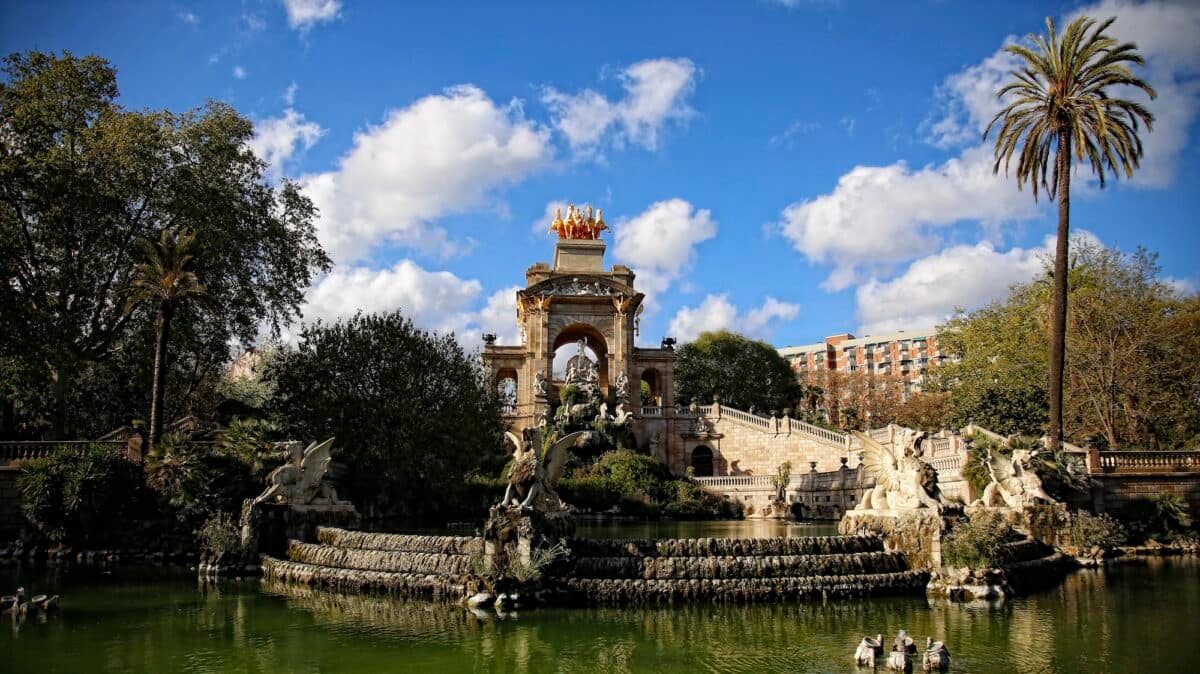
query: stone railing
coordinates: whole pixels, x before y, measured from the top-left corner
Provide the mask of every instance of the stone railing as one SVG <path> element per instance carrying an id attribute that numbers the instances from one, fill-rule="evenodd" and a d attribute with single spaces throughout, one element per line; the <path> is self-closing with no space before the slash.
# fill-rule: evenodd
<path id="1" fill-rule="evenodd" d="M 837 431 L 830 430 L 801 421 L 792 419 L 790 422 L 792 428 L 832 443 L 845 445 L 849 448 L 851 435 Z"/>
<path id="2" fill-rule="evenodd" d="M 1107 451 L 1099 453 L 1101 470 L 1105 473 L 1138 472 L 1200 472 L 1200 451 Z"/>
<path id="3" fill-rule="evenodd" d="M 883 443 L 891 440 L 891 429 L 890 425 L 879 428 L 867 430 L 867 435 L 877 442 Z"/>
<path id="4" fill-rule="evenodd" d="M 12 463 L 49 456 L 61 448 L 84 447 L 95 444 L 110 446 L 125 449 L 129 443 L 123 439 L 118 441 L 8 441 L 0 442 L 0 463 Z"/>
<path id="5" fill-rule="evenodd" d="M 662 417 L 664 412 L 663 406 L 642 406 L 641 411 L 641 416 L 646 417 Z"/>
<path id="6" fill-rule="evenodd" d="M 948 474 L 961 475 L 961 469 L 965 462 L 966 458 L 966 454 L 956 454 L 947 456 L 928 459 L 927 462 L 941 474 Z"/>
<path id="7" fill-rule="evenodd" d="M 756 426 L 769 431 L 774 430 L 772 427 L 771 419 L 762 417 L 729 407 L 721 406 L 721 417 L 727 416 L 732 419 L 748 425 Z"/>
<path id="8" fill-rule="evenodd" d="M 766 475 L 739 475 L 735 476 L 698 477 L 694 478 L 697 483 L 705 487 L 772 487 L 772 481 L 774 476 Z"/>

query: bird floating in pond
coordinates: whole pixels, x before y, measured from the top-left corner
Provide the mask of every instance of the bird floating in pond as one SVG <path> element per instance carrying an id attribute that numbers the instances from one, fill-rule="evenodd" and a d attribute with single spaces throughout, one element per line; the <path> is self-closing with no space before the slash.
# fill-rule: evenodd
<path id="1" fill-rule="evenodd" d="M 916 647 L 914 642 L 907 634 L 905 630 L 901 629 L 898 633 L 887 661 L 887 668 L 895 671 L 908 672 L 912 672 L 912 656 L 916 651 Z"/>
<path id="2" fill-rule="evenodd" d="M 873 638 L 869 636 L 863 638 L 858 647 L 855 653 L 855 661 L 856 665 L 874 667 L 876 663 L 876 657 L 882 654 L 882 633 Z"/>
<path id="3" fill-rule="evenodd" d="M 931 670 L 944 671 L 950 668 L 950 655 L 944 643 L 940 641 L 933 641 L 931 637 L 927 637 L 926 647 L 923 659 L 923 666 L 925 671 L 933 671 Z"/>

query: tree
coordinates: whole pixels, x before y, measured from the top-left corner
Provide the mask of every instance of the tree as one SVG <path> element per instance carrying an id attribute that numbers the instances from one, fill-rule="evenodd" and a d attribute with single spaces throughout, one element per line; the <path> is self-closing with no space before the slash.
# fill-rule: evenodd
<path id="1" fill-rule="evenodd" d="M 477 358 L 467 356 L 453 335 L 426 334 L 399 313 L 360 315 L 330 324 L 320 323 L 303 328 L 297 348 L 279 350 L 267 365 L 264 377 L 275 393 L 266 408 L 289 436 L 307 441 L 335 437 L 335 458 L 346 467 L 345 494 L 370 515 L 394 515 L 411 518 L 438 514 L 451 505 L 467 474 L 476 469 L 498 472 L 504 461 L 503 424 L 494 390 L 487 383 Z"/>
<path id="2" fill-rule="evenodd" d="M 1063 434 L 1063 393 L 1067 316 L 1067 266 L 1069 231 L 1069 195 L 1072 160 L 1087 161 L 1103 188 L 1108 174 L 1118 177 L 1122 172 L 1130 178 L 1144 151 L 1138 134 L 1141 123 L 1150 131 L 1154 117 L 1142 104 L 1109 95 L 1113 87 L 1136 87 L 1154 98 L 1156 91 L 1132 73 L 1127 64 L 1145 64 L 1134 43 L 1119 43 L 1105 33 L 1116 17 L 1100 22 L 1079 16 L 1059 39 L 1052 19 L 1046 18 L 1048 37 L 1029 35 L 1034 49 L 1016 43 L 1004 48 L 1024 61 L 1022 69 L 1012 73 L 1013 80 L 999 90 L 997 96 L 1008 103 L 991 121 L 983 134 L 986 139 L 995 123 L 1002 120 L 994 146 L 995 174 L 1003 163 L 1006 172 L 1019 146 L 1016 174 L 1019 189 L 1028 180 L 1036 201 L 1040 184 L 1050 198 L 1058 200 L 1058 226 L 1054 273 L 1054 306 L 1050 355 L 1049 397 L 1051 449 L 1059 449 Z"/>
<path id="3" fill-rule="evenodd" d="M 150 422 L 148 442 L 148 451 L 153 452 L 162 428 L 165 365 L 168 351 L 171 323 L 175 313 L 193 299 L 205 295 L 206 291 L 190 268 L 194 257 L 195 235 L 187 231 L 181 232 L 169 228 L 161 230 L 159 240 L 139 239 L 138 243 L 145 258 L 144 262 L 137 266 L 137 275 L 130 283 L 129 293 L 126 298 L 126 314 L 141 303 L 155 304 L 155 339 L 151 394 Z"/>
<path id="4" fill-rule="evenodd" d="M 188 229 L 204 241 L 206 254 L 191 269 L 204 280 L 213 310 L 180 322 L 177 341 L 195 354 L 189 364 L 196 370 L 226 361 L 230 341 L 253 342 L 263 326 L 273 332 L 297 316 L 306 286 L 331 264 L 315 238 L 313 203 L 289 181 L 275 187 L 264 178 L 266 165 L 247 148 L 254 124 L 218 101 L 182 114 L 165 111 L 128 111 L 117 104 L 116 73 L 103 58 L 29 52 L 6 57 L 0 96 L 0 309 L 20 353 L 48 386 L 54 436 L 63 438 L 73 426 L 71 397 L 78 378 L 119 352 L 140 322 L 152 320 L 146 311 L 123 312 L 120 294 L 135 274 L 136 241 L 167 228 Z"/>
<path id="5" fill-rule="evenodd" d="M 1141 250 L 1128 254 L 1080 238 L 1071 243 L 1068 349 L 1064 403 L 1064 435 L 1077 443 L 1114 448 L 1185 447 L 1200 438 L 1200 363 L 1194 355 L 1200 348 L 1200 294 L 1182 294 L 1161 280 L 1154 254 Z M 1007 298 L 967 315 L 959 315 L 938 332 L 944 349 L 962 358 L 939 369 L 942 384 L 950 389 L 951 406 L 959 424 L 970 420 L 995 431 L 1040 434 L 1048 420 L 1044 381 L 1039 368 L 1050 349 L 1053 283 L 1049 259 L 1044 276 L 1014 287 Z"/>
<path id="6" fill-rule="evenodd" d="M 758 411 L 779 410 L 793 406 L 803 393 L 803 388 L 785 359 L 769 344 L 726 331 L 703 332 L 693 341 L 681 347 L 677 352 L 674 370 L 677 399 L 683 401 L 697 400 L 707 405 L 717 395 L 723 403 L 739 409 L 747 410 L 753 407 Z"/>

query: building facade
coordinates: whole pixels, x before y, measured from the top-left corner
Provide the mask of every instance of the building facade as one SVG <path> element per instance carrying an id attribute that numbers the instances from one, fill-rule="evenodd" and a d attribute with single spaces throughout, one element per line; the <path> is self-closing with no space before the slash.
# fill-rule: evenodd
<path id="1" fill-rule="evenodd" d="M 928 381 L 928 375 L 950 357 L 939 349 L 936 328 L 924 328 L 874 336 L 856 337 L 848 332 L 830 336 L 820 343 L 785 347 L 777 350 L 789 363 L 800 379 L 807 381 L 824 372 L 861 373 L 871 375 L 896 375 L 904 382 L 906 393 L 919 392 Z"/>

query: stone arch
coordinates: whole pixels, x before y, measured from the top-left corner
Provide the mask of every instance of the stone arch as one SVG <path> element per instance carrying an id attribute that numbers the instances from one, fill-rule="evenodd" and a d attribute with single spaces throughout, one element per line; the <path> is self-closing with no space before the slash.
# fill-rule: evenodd
<path id="1" fill-rule="evenodd" d="M 710 477 L 714 475 L 714 453 L 712 449 L 706 445 L 699 445 L 692 450 L 689 463 L 695 477 Z"/>
<path id="2" fill-rule="evenodd" d="M 518 372 L 515 368 L 508 367 L 497 370 L 493 383 L 493 387 L 500 399 L 503 414 L 509 415 L 517 413 L 517 405 L 520 398 L 520 381 Z"/>
<path id="3" fill-rule="evenodd" d="M 647 368 L 642 371 L 640 381 L 646 385 L 640 388 L 643 394 L 642 401 L 642 406 L 659 406 L 663 405 L 662 383 L 662 375 L 657 368 Z"/>
<path id="4" fill-rule="evenodd" d="M 608 357 L 609 353 L 608 341 L 602 331 L 594 325 L 588 323 L 576 322 L 565 326 L 552 335 L 551 342 L 551 353 L 557 353 L 560 347 L 585 339 L 587 346 L 595 355 L 598 361 L 600 387 L 603 394 L 607 396 L 609 381 Z"/>

